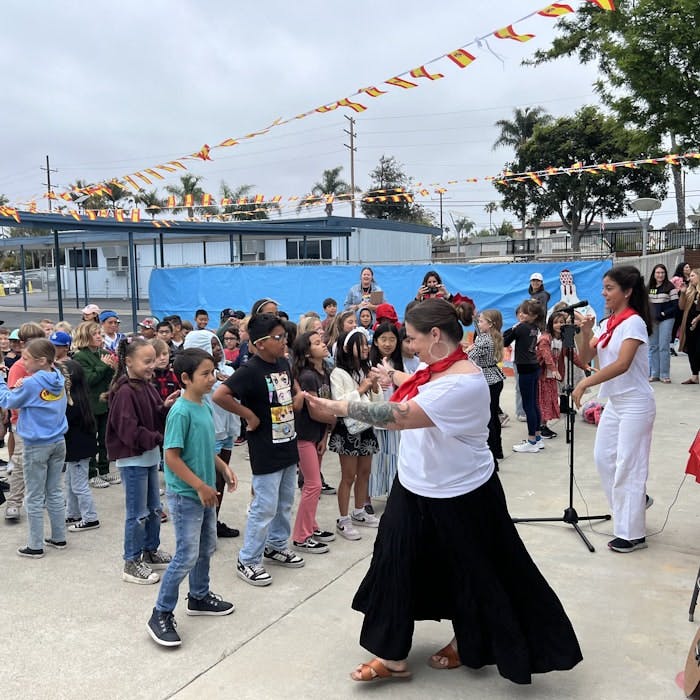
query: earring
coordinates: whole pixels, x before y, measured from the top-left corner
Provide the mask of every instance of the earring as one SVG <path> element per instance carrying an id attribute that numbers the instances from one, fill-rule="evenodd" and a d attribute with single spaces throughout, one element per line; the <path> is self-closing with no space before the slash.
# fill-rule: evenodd
<path id="1" fill-rule="evenodd" d="M 428 353 L 433 360 L 437 362 L 446 359 L 450 353 L 447 344 L 443 341 L 435 341 L 429 346 Z M 438 345 L 445 345 L 445 351 L 443 355 L 439 357 L 434 354 L 433 348 Z"/>

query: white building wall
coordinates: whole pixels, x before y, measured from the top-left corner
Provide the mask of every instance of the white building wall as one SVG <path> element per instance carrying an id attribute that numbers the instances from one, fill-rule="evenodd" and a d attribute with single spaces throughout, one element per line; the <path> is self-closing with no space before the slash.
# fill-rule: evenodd
<path id="1" fill-rule="evenodd" d="M 395 231 L 385 231 L 373 229 L 364 229 L 358 228 L 350 238 L 349 247 L 350 261 L 358 263 L 406 263 L 429 264 L 431 260 L 432 237 L 428 234 L 420 234 Z"/>

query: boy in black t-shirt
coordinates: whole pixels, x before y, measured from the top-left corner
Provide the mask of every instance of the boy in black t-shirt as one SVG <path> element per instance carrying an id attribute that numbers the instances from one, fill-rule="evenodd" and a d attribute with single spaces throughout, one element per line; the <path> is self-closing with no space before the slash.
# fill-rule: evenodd
<path id="1" fill-rule="evenodd" d="M 300 410 L 304 400 L 303 394 L 292 377 L 289 365 L 286 359 L 286 331 L 277 316 L 265 313 L 255 315 L 248 324 L 249 342 L 255 345 L 256 353 L 215 391 L 213 398 L 214 402 L 247 421 L 247 437 L 250 454 L 254 497 L 250 507 L 244 542 L 239 554 L 237 569 L 238 576 L 252 585 L 267 586 L 273 581 L 263 565 L 263 560 L 292 568 L 304 567 L 304 560 L 288 548 L 291 526 L 291 511 L 294 497 L 298 454 L 293 410 Z"/>

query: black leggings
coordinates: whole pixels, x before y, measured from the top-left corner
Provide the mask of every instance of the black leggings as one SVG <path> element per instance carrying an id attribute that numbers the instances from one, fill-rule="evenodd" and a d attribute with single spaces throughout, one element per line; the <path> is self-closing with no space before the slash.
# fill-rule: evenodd
<path id="1" fill-rule="evenodd" d="M 501 423 L 499 417 L 499 401 L 501 392 L 503 388 L 503 380 L 489 386 L 490 398 L 490 418 L 488 426 L 489 433 L 488 436 L 488 446 L 495 460 L 503 457 L 502 443 L 501 438 Z"/>

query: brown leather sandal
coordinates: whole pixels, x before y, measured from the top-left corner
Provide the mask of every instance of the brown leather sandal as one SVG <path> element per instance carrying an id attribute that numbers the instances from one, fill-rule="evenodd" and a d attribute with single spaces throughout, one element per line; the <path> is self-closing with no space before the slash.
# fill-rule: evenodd
<path id="1" fill-rule="evenodd" d="M 361 664 L 350 674 L 353 681 L 368 682 L 396 679 L 402 679 L 407 680 L 412 677 L 412 673 L 408 670 L 398 671 L 388 668 L 379 658 L 373 658 L 370 662 Z"/>
<path id="2" fill-rule="evenodd" d="M 699 380 L 693 379 L 692 377 L 680 383 L 683 385 L 687 385 L 698 384 L 699 382 Z"/>
<path id="3" fill-rule="evenodd" d="M 445 647 L 438 651 L 429 658 L 428 665 L 432 668 L 439 670 L 447 670 L 460 667 L 462 664 L 457 652 L 450 642 Z M 441 659 L 447 659 L 447 664 L 441 663 Z"/>

